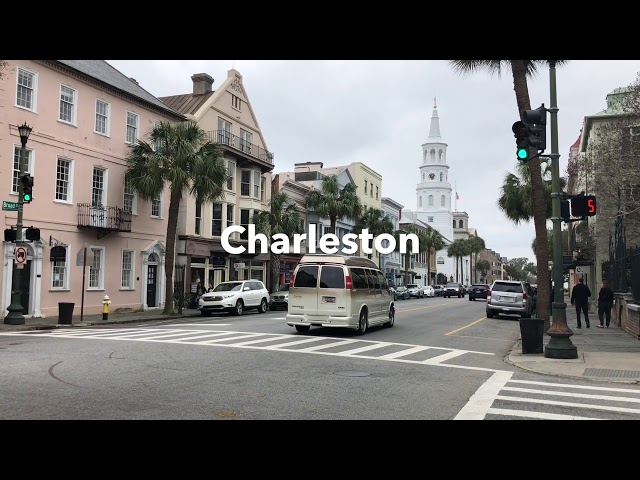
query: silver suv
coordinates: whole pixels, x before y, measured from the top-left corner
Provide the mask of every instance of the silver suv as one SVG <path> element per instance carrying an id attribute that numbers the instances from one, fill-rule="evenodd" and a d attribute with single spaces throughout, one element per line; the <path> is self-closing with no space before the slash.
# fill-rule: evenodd
<path id="1" fill-rule="evenodd" d="M 409 293 L 410 297 L 420 298 L 424 298 L 424 292 L 420 287 L 419 285 L 415 284 L 407 284 L 406 287 Z"/>
<path id="2" fill-rule="evenodd" d="M 493 284 L 487 294 L 486 315 L 488 319 L 501 314 L 512 315 L 518 315 L 524 318 L 530 318 L 534 309 L 534 295 L 533 290 L 528 282 L 516 281 L 497 280 Z"/>
<path id="3" fill-rule="evenodd" d="M 262 282 L 257 280 L 249 280 L 245 281 L 235 281 L 223 282 L 216 286 L 214 290 L 201 296 L 199 301 L 198 306 L 202 316 L 210 316 L 215 312 L 226 311 L 234 315 L 242 315 L 245 310 L 250 309 L 257 309 L 259 313 L 263 313 L 267 311 L 270 300 L 270 295 Z"/>

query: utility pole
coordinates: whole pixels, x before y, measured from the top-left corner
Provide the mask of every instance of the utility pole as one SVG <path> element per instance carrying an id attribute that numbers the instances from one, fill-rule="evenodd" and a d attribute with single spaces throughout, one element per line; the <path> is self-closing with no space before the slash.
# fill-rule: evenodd
<path id="1" fill-rule="evenodd" d="M 15 249 L 22 245 L 23 238 L 23 216 L 24 194 L 22 179 L 25 174 L 25 164 L 26 146 L 28 138 L 33 129 L 25 124 L 18 127 L 21 141 L 21 146 L 19 159 L 18 194 L 18 208 L 16 228 L 16 236 Z M 11 298 L 11 304 L 7 309 L 9 312 L 4 321 L 5 324 L 14 325 L 21 325 L 25 324 L 25 320 L 21 303 L 21 277 L 23 266 L 14 259 Z"/>
<path id="2" fill-rule="evenodd" d="M 561 208 L 562 192 L 560 186 L 558 134 L 558 119 L 556 72 L 556 60 L 549 60 L 550 86 L 550 101 L 551 141 L 552 193 L 553 251 L 553 269 L 552 273 L 553 283 L 552 325 L 546 332 L 551 338 L 544 352 L 545 358 L 566 359 L 578 359 L 577 348 L 569 338 L 575 333 L 567 326 L 566 313 L 566 304 L 564 301 L 563 278 L 562 241 L 562 221 Z"/>

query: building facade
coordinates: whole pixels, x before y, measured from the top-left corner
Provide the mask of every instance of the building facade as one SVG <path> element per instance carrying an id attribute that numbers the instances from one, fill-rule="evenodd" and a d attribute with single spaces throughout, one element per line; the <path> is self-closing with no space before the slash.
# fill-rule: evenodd
<path id="1" fill-rule="evenodd" d="M 21 274 L 23 314 L 29 318 L 58 315 L 58 302 L 75 303 L 75 314 L 81 310 L 84 268 L 84 314 L 101 313 L 103 296 L 109 295 L 112 311 L 158 308 L 164 307 L 165 244 L 169 198 L 168 189 L 150 202 L 141 201 L 125 182 L 126 156 L 132 145 L 145 138 L 149 130 L 159 121 L 180 121 L 185 118 L 144 90 L 135 79 L 127 77 L 103 60 L 10 61 L 0 85 L 0 125 L 4 133 L 0 137 L 0 177 L 5 184 L 6 200 L 18 202 L 18 177 L 21 142 L 17 127 L 25 123 L 33 128 L 26 146 L 25 171 L 34 178 L 33 201 L 24 205 L 23 225 L 40 229 L 40 240 L 24 242 L 28 257 Z M 5 318 L 11 298 L 15 243 L 4 241 L 3 246 L 4 261 L 0 265 L 0 314 Z M 2 211 L 3 229 L 11 229 L 17 222 L 16 211 Z M 87 263 L 83 266 L 85 245 L 87 249 Z"/>
<path id="2" fill-rule="evenodd" d="M 268 209 L 271 195 L 271 173 L 274 167 L 274 155 L 269 151 L 243 84 L 242 74 L 233 69 L 227 72 L 227 77 L 216 91 L 212 90 L 214 79 L 206 73 L 192 75 L 193 88 L 192 93 L 159 98 L 169 107 L 185 115 L 187 119 L 195 122 L 209 134 L 210 141 L 219 145 L 222 149 L 230 178 L 226 183 L 223 197 L 213 202 L 198 204 L 193 196 L 185 196 L 181 204 L 178 231 L 176 280 L 184 285 L 185 291 L 194 293 L 199 280 L 206 286 L 214 287 L 221 282 L 231 280 L 253 279 L 262 280 L 269 289 L 269 254 L 256 249 L 256 253 L 228 254 L 221 245 L 221 236 L 224 229 L 232 225 L 240 225 L 247 228 L 255 212 Z M 233 233 L 230 239 L 230 245 L 247 247 L 248 231 L 241 234 Z"/>
<path id="3" fill-rule="evenodd" d="M 395 286 L 397 279 L 397 275 L 400 275 L 402 267 L 401 263 L 401 257 L 400 252 L 396 251 L 388 254 L 381 254 L 380 259 L 381 263 L 380 267 L 383 272 L 388 283 Z M 390 220 L 393 225 L 393 230 L 395 231 L 399 230 L 399 224 L 404 206 L 389 197 L 382 197 L 381 202 L 382 211 Z"/>
<path id="4" fill-rule="evenodd" d="M 434 102 L 428 138 L 426 143 L 422 145 L 422 159 L 419 169 L 420 181 L 417 185 L 416 192 L 416 201 L 417 205 L 416 214 L 418 219 L 438 231 L 445 240 L 450 244 L 453 239 L 453 215 L 451 205 L 452 186 L 449 180 L 449 166 L 447 162 L 447 144 L 442 141 L 437 106 Z M 449 278 L 455 274 L 455 259 L 448 257 L 446 249 L 437 252 L 438 272 Z"/>
<path id="5" fill-rule="evenodd" d="M 504 280 L 503 261 L 500 254 L 490 249 L 485 249 L 479 252 L 478 260 L 486 260 L 490 266 L 488 272 L 480 272 L 480 283 L 485 283 L 491 285 L 496 280 Z"/>
<path id="6" fill-rule="evenodd" d="M 461 212 L 455 211 L 457 212 L 453 212 L 453 240 L 467 240 L 470 238 L 469 219 L 468 213 L 463 211 Z M 469 286 L 472 282 L 472 269 L 473 267 L 470 254 L 466 256 L 462 257 L 462 270 L 460 276 L 461 283 Z"/>
<path id="7" fill-rule="evenodd" d="M 408 283 L 417 283 L 418 285 L 425 286 L 435 284 L 442 284 L 447 282 L 450 278 L 445 278 L 444 274 L 437 269 L 436 260 L 436 252 L 432 250 L 431 252 L 422 251 L 416 254 L 407 253 L 412 256 L 409 262 L 409 274 Z M 424 232 L 432 227 L 419 220 L 414 212 L 405 209 L 401 213 L 401 218 L 399 224 L 401 230 L 406 229 L 411 226 L 419 232 Z M 401 265 L 397 285 L 405 285 L 405 254 L 400 254 L 400 261 Z M 407 249 L 411 249 L 411 242 L 407 242 Z M 429 266 L 427 263 L 428 254 L 431 257 Z"/>

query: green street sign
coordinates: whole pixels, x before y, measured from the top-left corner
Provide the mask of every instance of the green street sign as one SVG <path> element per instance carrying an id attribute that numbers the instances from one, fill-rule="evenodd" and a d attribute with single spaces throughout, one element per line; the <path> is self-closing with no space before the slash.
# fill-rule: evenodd
<path id="1" fill-rule="evenodd" d="M 19 205 L 17 202 L 7 201 L 3 201 L 2 204 L 2 210 L 5 211 L 18 211 L 19 209 Z"/>

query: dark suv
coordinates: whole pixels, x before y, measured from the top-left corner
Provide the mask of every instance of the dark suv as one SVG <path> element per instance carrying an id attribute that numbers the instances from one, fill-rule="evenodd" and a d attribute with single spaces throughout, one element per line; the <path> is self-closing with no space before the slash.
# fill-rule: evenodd
<path id="1" fill-rule="evenodd" d="M 459 298 L 463 298 L 465 294 L 464 288 L 461 283 L 455 282 L 451 282 L 446 284 L 443 293 L 443 297 L 447 298 L 452 296 L 456 296 Z"/>
<path id="2" fill-rule="evenodd" d="M 472 284 L 468 291 L 468 295 L 469 301 L 475 301 L 476 298 L 480 298 L 487 299 L 487 293 L 490 288 L 490 286 L 486 284 Z"/>

